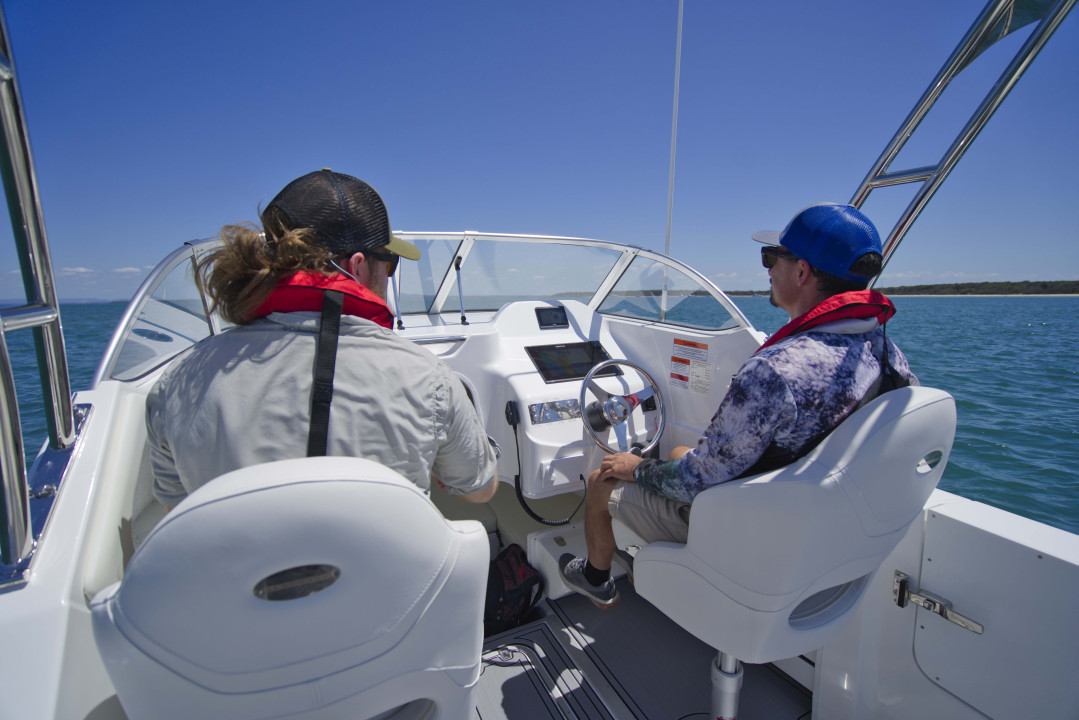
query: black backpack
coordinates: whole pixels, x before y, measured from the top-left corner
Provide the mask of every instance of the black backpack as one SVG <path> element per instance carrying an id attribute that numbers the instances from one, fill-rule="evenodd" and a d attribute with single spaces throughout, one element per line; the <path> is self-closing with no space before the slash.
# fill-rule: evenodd
<path id="1" fill-rule="evenodd" d="M 525 552 L 518 544 L 510 544 L 490 563 L 484 614 L 484 635 L 491 635 L 513 628 L 525 622 L 543 596 L 543 579 L 537 570 L 527 562 Z"/>

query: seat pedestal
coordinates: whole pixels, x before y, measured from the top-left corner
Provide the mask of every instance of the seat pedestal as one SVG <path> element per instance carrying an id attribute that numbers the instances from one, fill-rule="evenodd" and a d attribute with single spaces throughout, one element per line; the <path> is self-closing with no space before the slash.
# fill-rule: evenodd
<path id="1" fill-rule="evenodd" d="M 718 652 L 712 663 L 711 671 L 712 691 L 712 716 L 718 720 L 735 720 L 737 715 L 739 695 L 743 679 L 743 670 L 742 665 L 734 656 L 727 653 Z"/>

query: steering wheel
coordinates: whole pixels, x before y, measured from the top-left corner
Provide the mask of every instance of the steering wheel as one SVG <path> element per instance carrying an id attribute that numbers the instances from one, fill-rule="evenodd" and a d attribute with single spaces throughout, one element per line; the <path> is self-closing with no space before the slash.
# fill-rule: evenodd
<path id="1" fill-rule="evenodd" d="M 654 438 L 640 451 L 642 455 L 652 450 L 658 443 L 665 426 L 665 411 L 658 385 L 643 369 L 625 360 L 606 360 L 596 365 L 587 373 L 582 382 L 579 404 L 582 411 L 582 421 L 587 432 L 600 448 L 610 453 L 630 451 L 628 443 L 628 420 L 634 409 L 651 398 L 655 398 L 659 419 Z M 614 395 L 601 388 L 594 378 L 598 373 L 612 366 L 624 366 L 636 371 L 649 385 L 639 392 L 628 395 Z M 612 449 L 597 434 L 612 425 L 620 448 Z M 598 399 L 594 402 L 586 405 L 586 396 L 589 391 Z"/>

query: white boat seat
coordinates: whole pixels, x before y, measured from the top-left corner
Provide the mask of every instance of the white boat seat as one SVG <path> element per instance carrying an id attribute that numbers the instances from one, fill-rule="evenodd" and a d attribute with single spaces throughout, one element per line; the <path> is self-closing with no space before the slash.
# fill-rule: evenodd
<path id="1" fill-rule="evenodd" d="M 447 521 L 416 486 L 379 464 L 355 458 L 321 457 L 267 463 L 229 473 L 200 488 L 170 512 L 133 556 L 122 581 L 100 591 L 91 603 L 95 638 L 122 706 L 130 718 L 370 718 L 436 709 L 438 718 L 471 718 L 480 664 L 483 607 L 489 552 L 484 526 L 474 521 Z"/>
<path id="2" fill-rule="evenodd" d="M 634 564 L 636 591 L 692 634 L 721 652 L 716 661 L 728 655 L 727 674 L 733 674 L 732 657 L 744 662 L 763 663 L 796 656 L 821 648 L 842 628 L 859 601 L 871 577 L 920 513 L 943 473 L 956 432 L 955 400 L 942 390 L 909 386 L 883 394 L 850 416 L 806 456 L 785 467 L 753 477 L 717 485 L 697 495 L 692 506 L 687 544 L 653 543 L 638 551 Z"/>

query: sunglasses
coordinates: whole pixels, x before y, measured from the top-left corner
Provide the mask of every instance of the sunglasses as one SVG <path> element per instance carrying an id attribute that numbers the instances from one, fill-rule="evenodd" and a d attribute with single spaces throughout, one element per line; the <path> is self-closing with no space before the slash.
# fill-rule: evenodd
<path id="1" fill-rule="evenodd" d="M 388 263 L 387 272 L 387 277 L 392 277 L 397 267 L 400 257 L 400 256 L 394 253 L 383 253 L 367 252 L 365 254 L 378 260 Z"/>
<path id="2" fill-rule="evenodd" d="M 793 261 L 798 259 L 796 255 L 785 249 L 780 246 L 770 246 L 761 247 L 761 255 L 762 263 L 765 268 L 770 269 L 774 267 L 779 259 L 784 259 Z"/>

